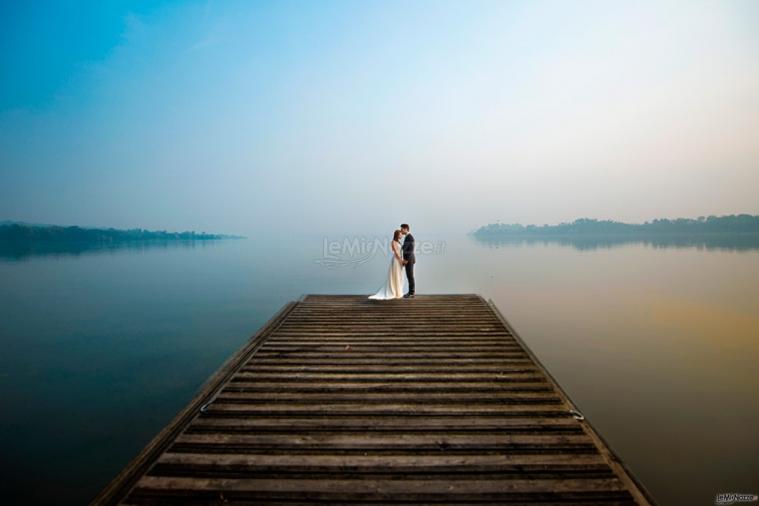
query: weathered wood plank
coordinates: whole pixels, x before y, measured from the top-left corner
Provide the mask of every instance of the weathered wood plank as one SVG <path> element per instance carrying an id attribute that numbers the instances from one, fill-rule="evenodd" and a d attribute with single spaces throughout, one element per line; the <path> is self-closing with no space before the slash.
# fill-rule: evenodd
<path id="1" fill-rule="evenodd" d="M 386 495 L 403 495 L 419 493 L 440 494 L 443 490 L 447 493 L 473 493 L 473 484 L 471 480 L 389 480 L 385 481 L 340 479 L 297 480 L 237 479 L 206 479 L 144 476 L 137 485 L 138 489 L 245 491 L 286 491 L 335 492 L 368 493 Z M 619 479 L 561 480 L 501 480 L 484 478 L 475 484 L 477 493 L 539 492 L 550 493 L 573 491 L 626 491 Z"/>
<path id="2" fill-rule="evenodd" d="M 402 393 L 412 392 L 422 394 L 429 392 L 500 392 L 523 391 L 549 391 L 553 390 L 547 383 L 536 379 L 534 382 L 502 385 L 490 382 L 462 382 L 453 384 L 434 382 L 422 382 L 411 384 L 398 384 L 393 382 L 353 383 L 344 382 L 336 383 L 301 382 L 295 383 L 240 381 L 227 383 L 222 392 L 238 391 L 253 392 L 342 392 L 358 393 L 371 392 Z"/>
<path id="3" fill-rule="evenodd" d="M 487 418 L 471 417 L 428 417 L 424 420 L 401 418 L 380 418 L 369 416 L 357 417 L 332 418 L 326 416 L 306 419 L 292 419 L 285 416 L 273 416 L 249 418 L 218 418 L 207 416 L 194 420 L 188 429 L 216 429 L 220 432 L 225 432 L 227 428 L 246 428 L 252 432 L 261 427 L 290 429 L 295 432 L 301 429 L 342 428 L 360 428 L 368 431 L 381 430 L 445 430 L 451 432 L 477 430 L 510 430 L 533 431 L 553 430 L 582 432 L 582 428 L 578 426 L 573 418 L 541 418 L 529 417 L 519 418 L 491 417 Z"/>
<path id="4" fill-rule="evenodd" d="M 262 380 L 288 382 L 314 380 L 335 382 L 348 380 L 353 381 L 393 381 L 399 383 L 409 383 L 434 381 L 444 383 L 456 383 L 462 381 L 489 381 L 499 383 L 507 383 L 521 380 L 530 381 L 539 378 L 538 369 L 531 367 L 512 367 L 508 368 L 500 366 L 487 367 L 450 367 L 446 368 L 430 367 L 426 368 L 402 366 L 391 368 L 380 366 L 363 366 L 359 368 L 336 366 L 307 367 L 303 366 L 271 366 L 242 371 L 232 381 L 251 381 Z"/>
<path id="5" fill-rule="evenodd" d="M 528 463 L 534 465 L 596 465 L 604 463 L 603 458 L 600 454 L 583 455 L 551 454 L 527 455 L 494 454 L 484 455 L 417 455 L 400 457 L 383 455 L 297 455 L 260 455 L 256 456 L 228 454 L 202 454 L 165 452 L 157 461 L 162 463 L 183 464 L 215 464 L 277 466 L 291 466 L 300 467 L 308 465 L 328 467 L 387 467 L 391 468 L 417 466 L 463 466 L 468 464 L 482 466 L 488 465 L 493 466 Z"/>

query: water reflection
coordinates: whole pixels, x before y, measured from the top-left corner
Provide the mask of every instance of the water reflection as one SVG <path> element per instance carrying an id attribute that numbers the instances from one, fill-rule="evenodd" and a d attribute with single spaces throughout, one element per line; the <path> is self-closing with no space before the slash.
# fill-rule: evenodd
<path id="1" fill-rule="evenodd" d="M 15 261 L 21 261 L 28 260 L 34 257 L 59 256 L 77 256 L 95 254 L 107 254 L 122 250 L 133 252 L 149 250 L 184 249 L 207 248 L 227 239 L 181 240 L 167 240 L 155 239 L 144 241 L 118 241 L 114 242 L 90 241 L 0 241 L 0 260 Z"/>
<path id="2" fill-rule="evenodd" d="M 472 234 L 475 240 L 480 243 L 491 247 L 512 246 L 555 245 L 570 246 L 581 251 L 612 248 L 635 244 L 640 244 L 657 249 L 662 248 L 692 248 L 718 251 L 746 251 L 759 249 L 759 234 L 720 234 L 668 235 L 599 235 L 595 236 L 587 235 L 559 236 L 501 236 L 497 237 Z"/>

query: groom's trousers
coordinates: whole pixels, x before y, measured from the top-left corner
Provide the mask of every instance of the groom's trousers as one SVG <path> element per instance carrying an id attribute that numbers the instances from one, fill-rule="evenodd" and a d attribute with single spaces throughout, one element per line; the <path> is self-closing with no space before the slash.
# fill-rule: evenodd
<path id="1" fill-rule="evenodd" d="M 415 294 L 414 264 L 410 262 L 405 264 L 405 271 L 408 282 L 408 294 Z"/>

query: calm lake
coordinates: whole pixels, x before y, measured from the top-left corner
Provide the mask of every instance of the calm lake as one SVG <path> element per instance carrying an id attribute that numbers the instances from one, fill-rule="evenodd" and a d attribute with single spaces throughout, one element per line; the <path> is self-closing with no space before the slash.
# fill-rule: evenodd
<path id="1" fill-rule="evenodd" d="M 282 305 L 307 293 L 373 293 L 384 281 L 389 260 L 383 248 L 388 238 L 303 237 L 295 239 L 268 235 L 263 238 L 92 251 L 0 255 L 0 433 L 2 494 L 14 503 L 86 504 L 183 406 L 206 379 Z M 713 504 L 717 492 L 759 493 L 759 245 L 687 242 L 540 242 L 484 243 L 468 236 L 427 237 L 415 229 L 417 245 L 426 248 L 417 258 L 417 293 L 478 293 L 492 299 L 584 414 L 662 505 Z"/>

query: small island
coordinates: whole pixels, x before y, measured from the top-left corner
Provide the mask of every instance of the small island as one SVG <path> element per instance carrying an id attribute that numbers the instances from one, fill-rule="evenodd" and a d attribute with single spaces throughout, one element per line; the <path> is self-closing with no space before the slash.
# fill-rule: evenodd
<path id="1" fill-rule="evenodd" d="M 492 237 L 522 235 L 538 236 L 549 235 L 605 234 L 671 234 L 736 233 L 740 234 L 749 233 L 759 233 L 759 216 L 744 214 L 735 215 L 700 217 L 696 219 L 681 218 L 673 219 L 658 219 L 640 224 L 631 224 L 609 220 L 600 220 L 584 218 L 578 219 L 570 223 L 562 223 L 555 225 L 541 225 L 503 224 L 499 223 L 486 225 L 476 230 L 473 234 L 478 237 Z"/>
<path id="2" fill-rule="evenodd" d="M 20 259 L 28 256 L 43 255 L 75 255 L 87 252 L 119 249 L 123 248 L 138 249 L 157 247 L 184 246 L 191 247 L 198 242 L 205 243 L 227 239 L 241 239 L 241 236 L 189 231 L 178 232 L 152 231 L 139 228 L 124 230 L 112 228 L 90 228 L 75 226 L 63 226 L 4 221 L 0 223 L 0 257 Z"/>
<path id="3" fill-rule="evenodd" d="M 571 245 L 578 249 L 592 249 L 634 242 L 642 242 L 658 247 L 700 247 L 722 249 L 756 249 L 759 245 L 759 216 L 746 214 L 701 217 L 695 218 L 657 219 L 639 224 L 626 223 L 610 220 L 601 220 L 585 218 L 578 219 L 570 223 L 535 225 L 505 224 L 500 222 L 483 226 L 472 232 L 472 236 L 479 241 L 493 245 L 524 242 L 550 242 Z"/>

